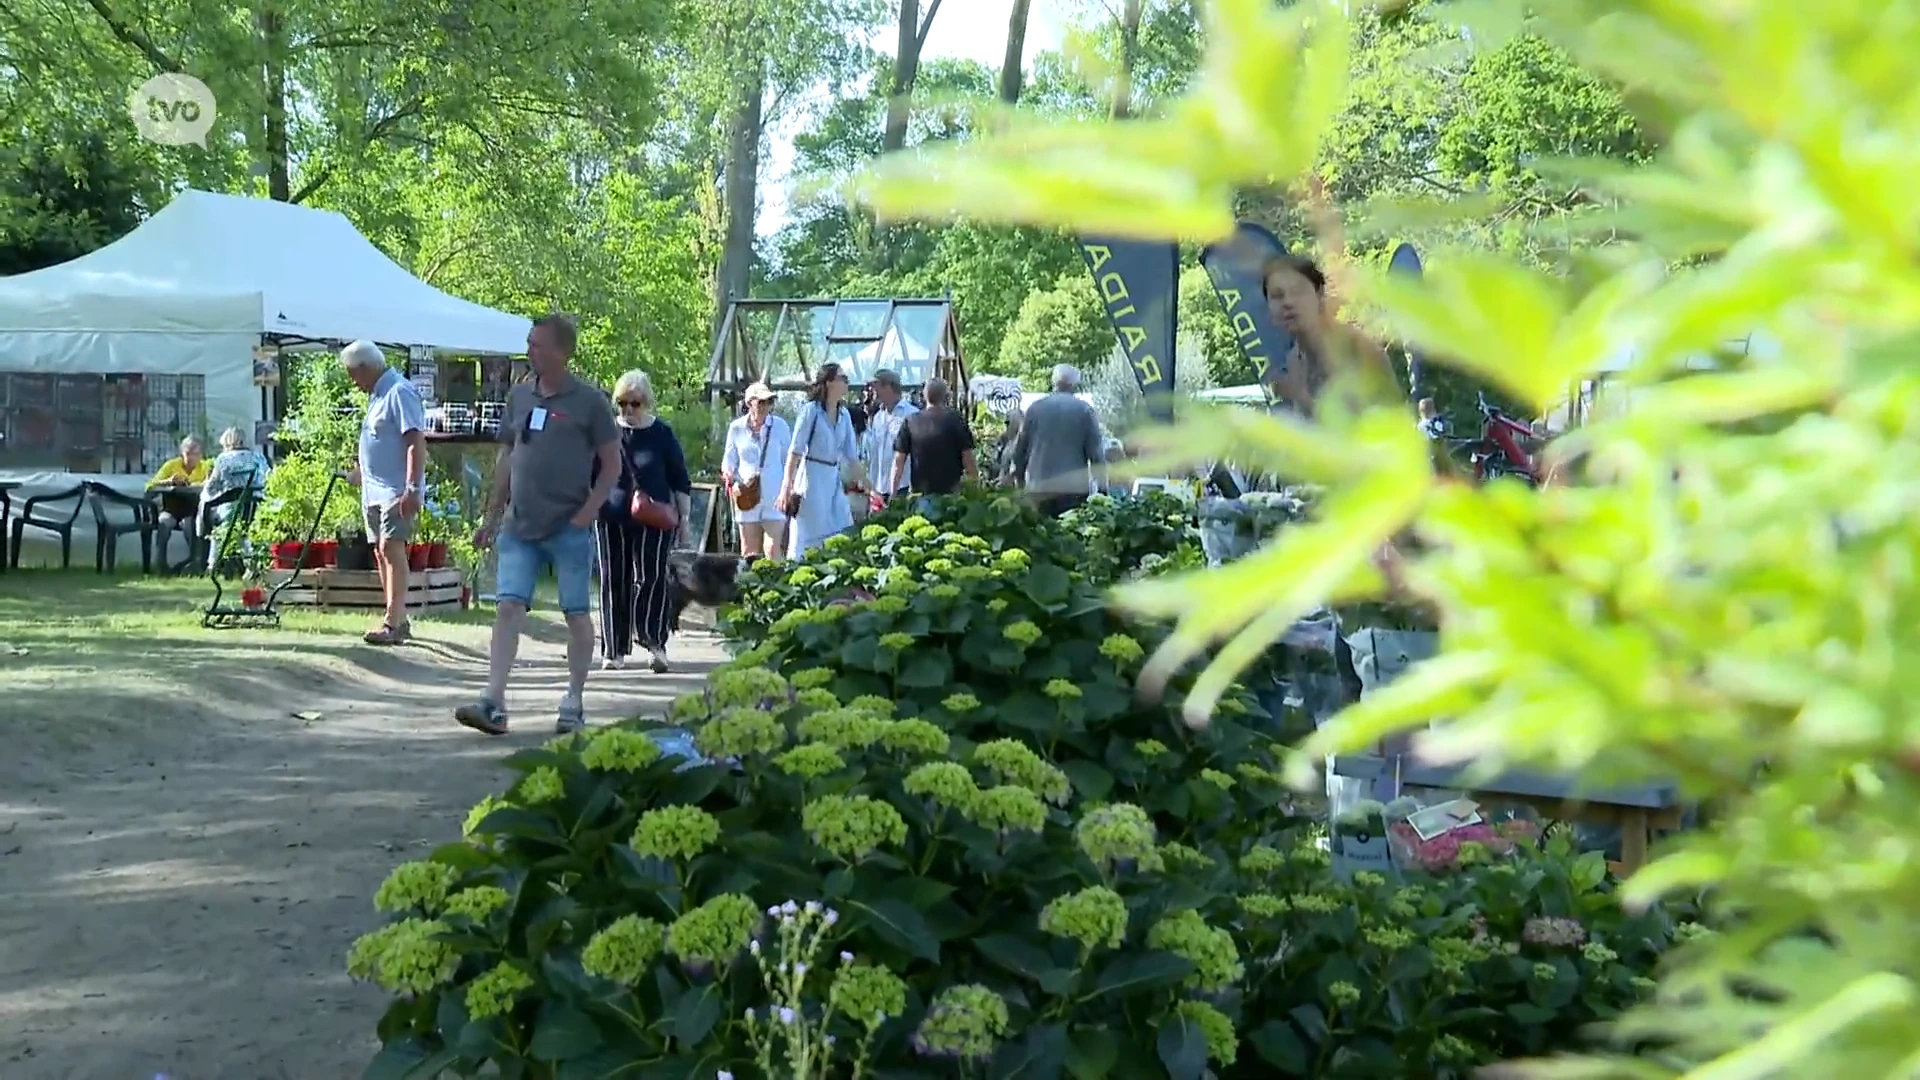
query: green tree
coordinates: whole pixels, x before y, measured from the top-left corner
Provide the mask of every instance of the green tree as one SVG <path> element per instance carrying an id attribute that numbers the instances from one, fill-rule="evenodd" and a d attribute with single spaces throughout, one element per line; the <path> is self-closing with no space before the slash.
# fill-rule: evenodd
<path id="1" fill-rule="evenodd" d="M 1071 364 L 1085 372 L 1092 372 L 1116 346 L 1112 327 L 1085 270 L 1060 275 L 1052 288 L 1028 293 L 1003 340 L 997 364 L 990 370 L 1019 379 L 1030 390 L 1047 390 L 1051 367 L 1062 363 Z"/>
<path id="2" fill-rule="evenodd" d="M 70 260 L 116 240 L 136 227 L 141 219 L 139 204 L 142 190 L 128 164 L 106 137 L 96 134 L 59 147 L 46 144 L 0 148 L 0 276 L 27 272 Z"/>

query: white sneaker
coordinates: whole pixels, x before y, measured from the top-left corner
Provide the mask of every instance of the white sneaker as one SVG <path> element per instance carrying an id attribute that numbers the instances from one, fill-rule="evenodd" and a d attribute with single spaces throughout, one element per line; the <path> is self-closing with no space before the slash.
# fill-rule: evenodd
<path id="1" fill-rule="evenodd" d="M 584 730 L 587 726 L 582 703 L 579 699 L 570 696 L 563 698 L 559 706 L 556 721 L 556 733 L 564 735 Z"/>
<path id="2" fill-rule="evenodd" d="M 618 670 L 624 668 L 625 664 L 625 659 L 618 657 L 607 657 L 602 659 L 600 666 L 602 670 Z"/>
<path id="3" fill-rule="evenodd" d="M 657 674 L 667 674 L 671 669 L 664 650 L 654 648 L 651 652 L 651 660 L 650 665 L 651 671 Z"/>

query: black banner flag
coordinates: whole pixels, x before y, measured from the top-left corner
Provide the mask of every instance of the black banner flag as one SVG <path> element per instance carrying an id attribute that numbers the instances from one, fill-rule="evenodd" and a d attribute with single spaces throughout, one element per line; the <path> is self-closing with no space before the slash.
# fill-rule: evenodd
<path id="1" fill-rule="evenodd" d="M 1259 382 L 1270 390 L 1286 369 L 1286 361 L 1293 343 L 1291 335 L 1270 317 L 1262 289 L 1262 267 L 1271 257 L 1285 252 L 1284 244 L 1269 230 L 1252 222 L 1239 222 L 1231 236 L 1208 246 L 1200 256 L 1238 342 L 1259 373 Z"/>
<path id="2" fill-rule="evenodd" d="M 1164 422 L 1172 419 L 1178 291 L 1178 246 L 1172 242 L 1085 238 L 1079 244 L 1119 343 L 1146 398 L 1151 415 Z"/>

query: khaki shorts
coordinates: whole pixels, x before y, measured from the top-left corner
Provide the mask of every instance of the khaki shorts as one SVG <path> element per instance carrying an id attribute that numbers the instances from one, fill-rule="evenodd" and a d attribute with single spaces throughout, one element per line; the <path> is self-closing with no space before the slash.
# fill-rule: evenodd
<path id="1" fill-rule="evenodd" d="M 397 540 L 403 543 L 410 542 L 414 521 L 401 515 L 397 504 L 392 507 L 373 505 L 364 507 L 364 516 L 367 536 L 370 543 L 378 547 L 389 540 Z"/>

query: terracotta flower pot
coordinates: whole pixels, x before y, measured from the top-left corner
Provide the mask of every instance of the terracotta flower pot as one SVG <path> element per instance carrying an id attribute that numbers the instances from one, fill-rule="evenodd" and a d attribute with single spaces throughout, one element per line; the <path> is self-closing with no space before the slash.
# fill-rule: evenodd
<path id="1" fill-rule="evenodd" d="M 429 556 L 429 546 L 424 544 L 413 544 L 408 546 L 408 561 L 410 570 L 417 572 L 423 571 L 428 568 Z"/>
<path id="2" fill-rule="evenodd" d="M 300 564 L 301 544 L 293 541 L 285 541 L 272 544 L 271 551 L 274 569 L 287 570 L 295 569 Z"/>
<path id="3" fill-rule="evenodd" d="M 255 609 L 264 607 L 266 603 L 266 590 L 258 586 L 252 586 L 242 589 L 241 594 L 241 603 L 244 608 Z"/>
<path id="4" fill-rule="evenodd" d="M 435 542 L 427 545 L 428 551 L 428 558 L 427 565 L 429 569 L 439 569 L 448 567 L 450 563 L 449 549 L 447 543 Z"/>
<path id="5" fill-rule="evenodd" d="M 310 567 L 331 567 L 336 565 L 338 541 L 328 541 L 316 541 L 310 548 L 306 565 Z"/>

